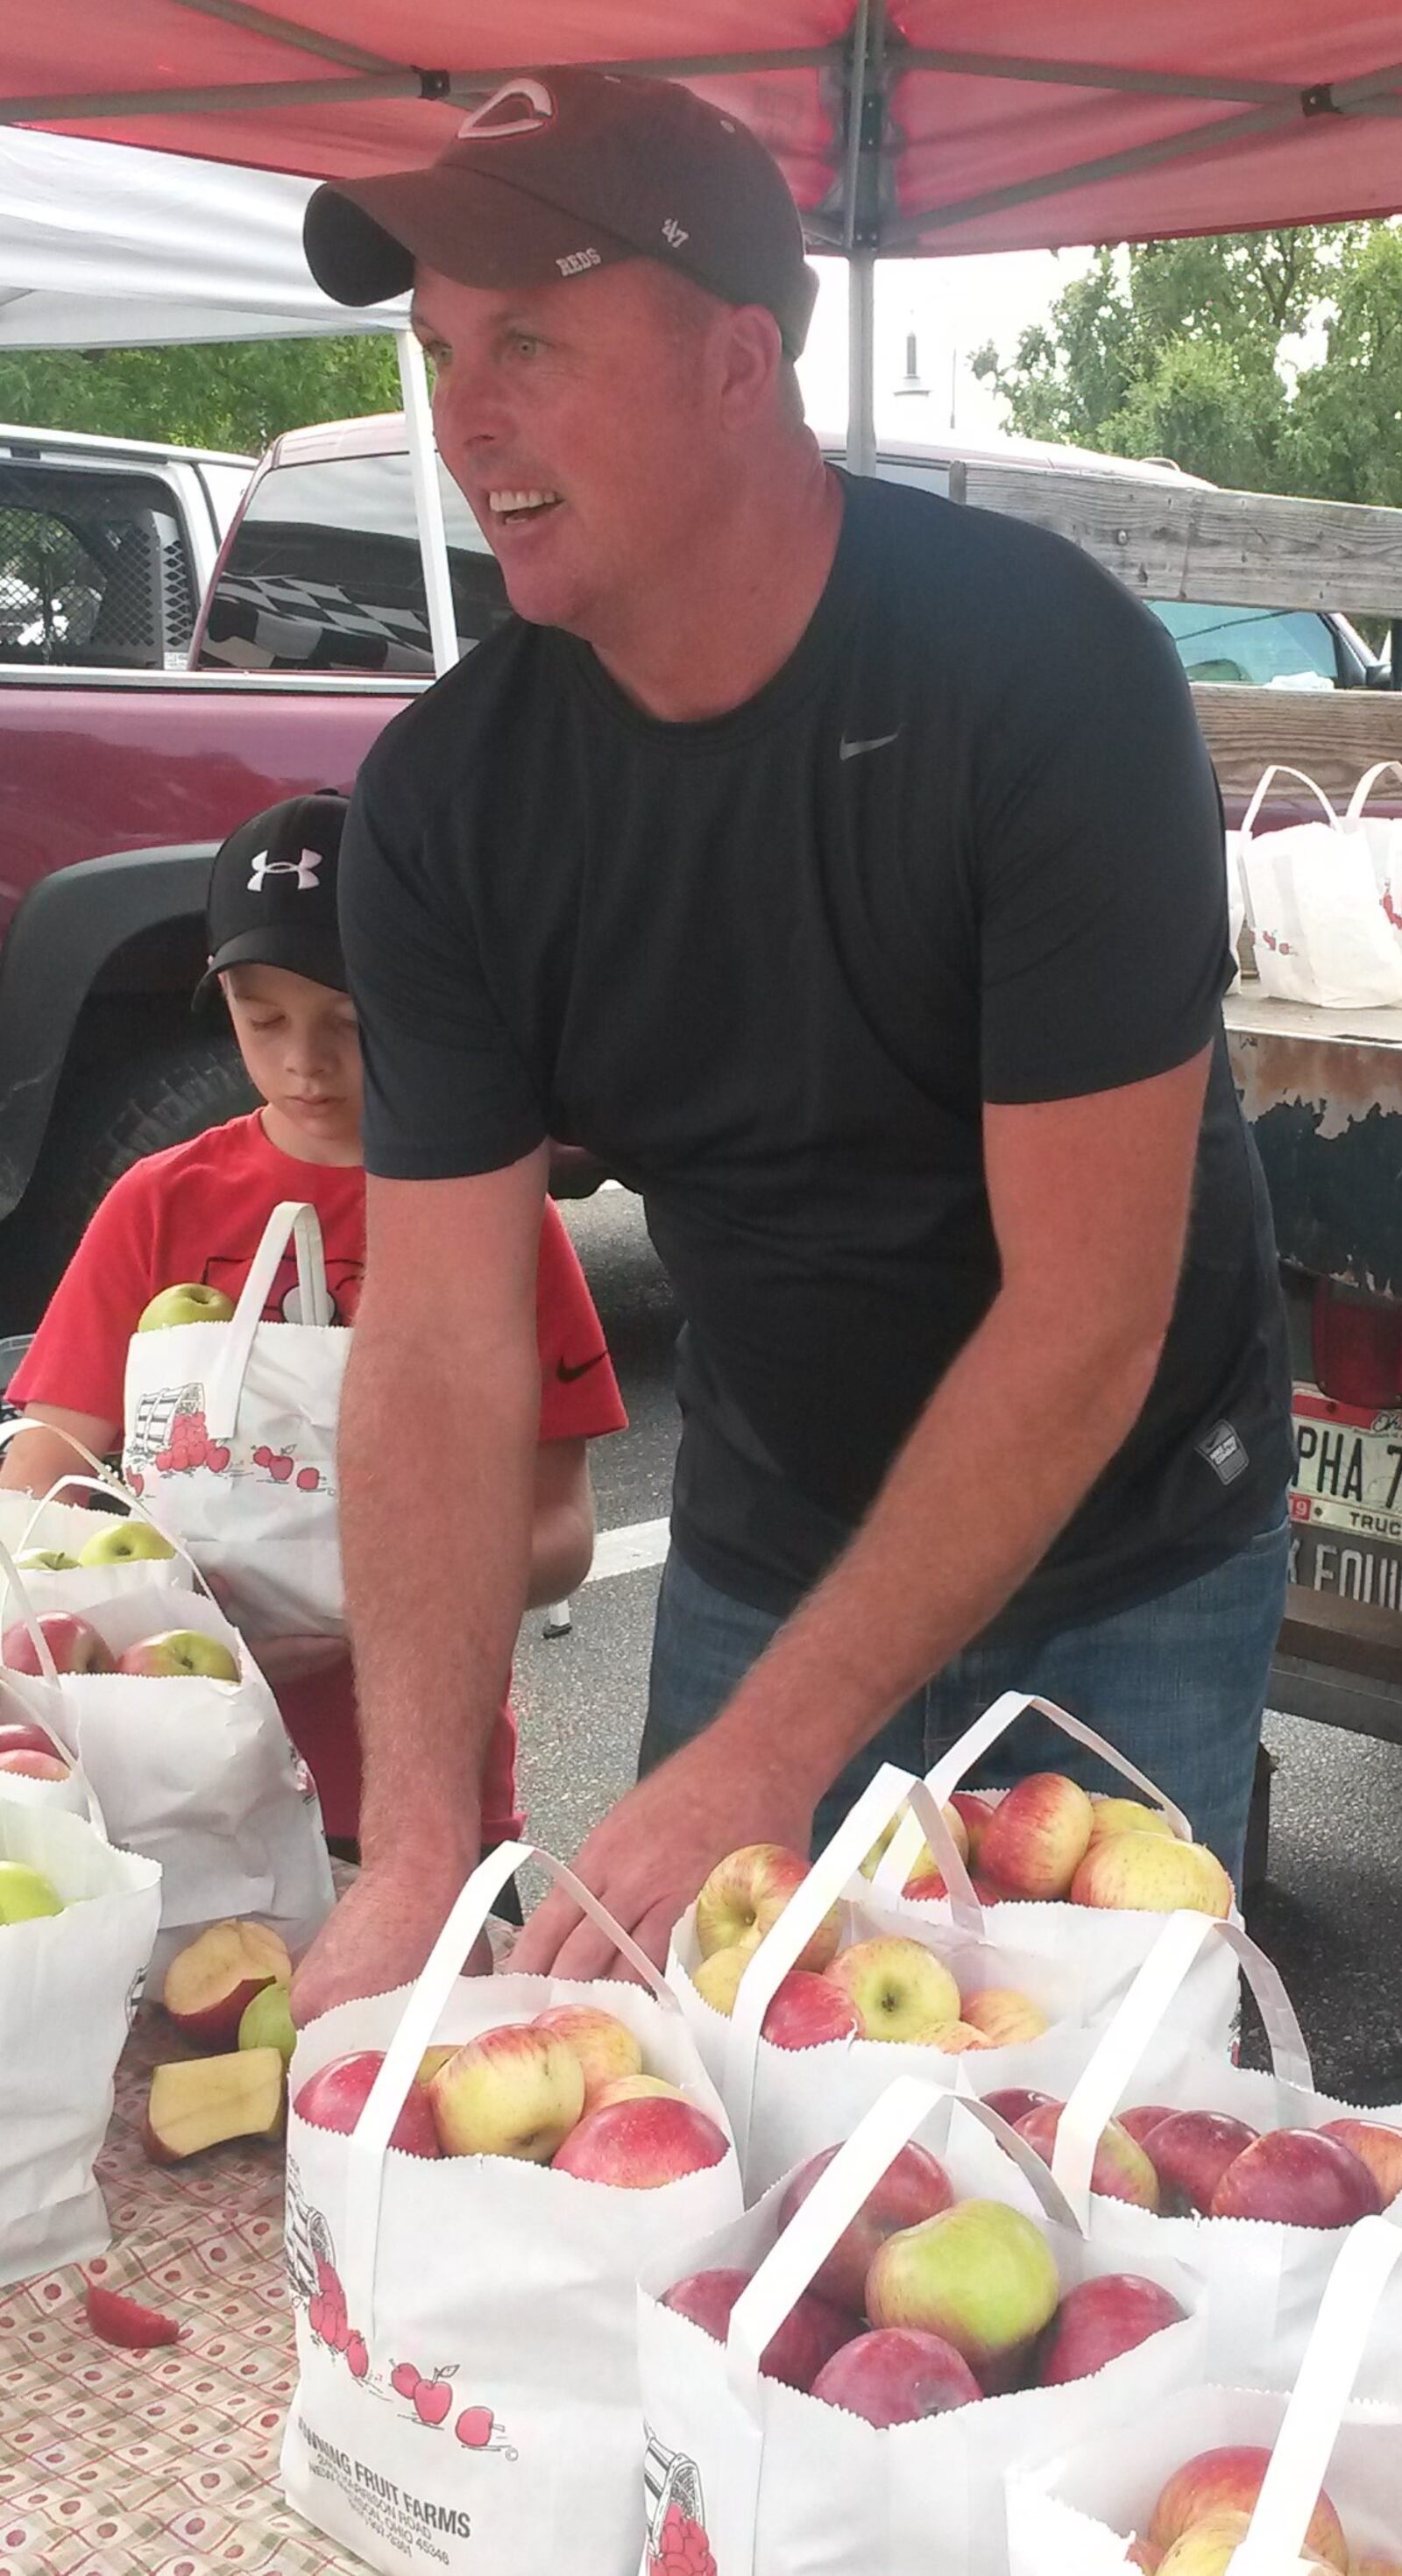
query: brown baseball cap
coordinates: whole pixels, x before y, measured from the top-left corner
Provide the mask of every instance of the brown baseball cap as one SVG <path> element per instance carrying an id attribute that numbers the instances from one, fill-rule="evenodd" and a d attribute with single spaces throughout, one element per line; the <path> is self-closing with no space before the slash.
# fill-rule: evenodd
<path id="1" fill-rule="evenodd" d="M 493 288 L 537 286 L 641 255 L 673 267 L 726 303 L 761 305 L 773 313 L 791 358 L 803 348 L 818 285 L 806 262 L 799 214 L 778 165 L 750 129 L 674 81 L 566 68 L 512 78 L 465 116 L 453 141 L 435 162 L 415 169 L 319 187 L 307 206 L 303 238 L 312 275 L 329 297 L 352 306 L 397 296 L 411 287 L 415 259 L 464 284 Z"/>

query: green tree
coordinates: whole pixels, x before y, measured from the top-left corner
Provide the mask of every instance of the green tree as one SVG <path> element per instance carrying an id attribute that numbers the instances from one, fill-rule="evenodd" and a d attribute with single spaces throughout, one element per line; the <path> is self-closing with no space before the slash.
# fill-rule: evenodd
<path id="1" fill-rule="evenodd" d="M 396 353 L 387 334 L 130 350 L 17 353 L 0 357 L 0 419 L 15 423 L 258 453 L 276 434 L 304 424 L 399 407 Z"/>
<path id="2" fill-rule="evenodd" d="M 1353 224 L 1151 244 L 1097 254 L 1089 271 L 1063 291 L 1048 322 L 1025 332 L 1007 361 L 989 344 L 974 359 L 975 372 L 1003 395 L 1013 430 L 1124 454 L 1172 456 L 1181 466 L 1227 485 L 1402 504 L 1402 235 L 1393 224 Z M 1280 364 L 1282 343 L 1323 311 L 1328 317 L 1326 355 L 1294 378 Z"/>

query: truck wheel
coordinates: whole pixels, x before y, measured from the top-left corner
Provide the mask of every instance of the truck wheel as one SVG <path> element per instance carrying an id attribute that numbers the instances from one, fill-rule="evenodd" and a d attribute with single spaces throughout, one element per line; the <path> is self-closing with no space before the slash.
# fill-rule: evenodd
<path id="1" fill-rule="evenodd" d="M 80 1076 L 64 1075 L 36 1173 L 17 1210 L 0 1230 L 0 1331 L 19 1334 L 35 1327 L 90 1216 L 115 1180 L 139 1158 L 182 1142 L 256 1105 L 232 1037 L 209 1035 L 174 1042 L 122 1066 L 110 1060 L 88 1065 Z"/>

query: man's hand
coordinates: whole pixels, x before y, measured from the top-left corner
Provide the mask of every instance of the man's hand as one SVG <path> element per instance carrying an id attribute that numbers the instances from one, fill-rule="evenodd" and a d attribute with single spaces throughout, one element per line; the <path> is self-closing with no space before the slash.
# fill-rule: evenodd
<path id="1" fill-rule="evenodd" d="M 672 1927 L 694 1900 L 711 1869 L 732 1850 L 757 1841 L 778 1842 L 807 1855 L 813 1807 L 800 1787 L 766 1778 L 760 1766 L 737 1755 L 733 1740 L 712 1727 L 628 1792 L 586 1839 L 572 1865 L 576 1872 L 658 1967 L 664 1966 Z M 556 1890 L 536 1909 L 511 1952 L 510 1969 L 584 1980 L 632 1972 L 564 1892 Z"/>
<path id="2" fill-rule="evenodd" d="M 458 1895 L 466 1872 L 446 1878 L 424 1869 L 383 1868 L 362 1870 L 297 1968 L 290 1993 L 294 2021 L 300 2028 L 337 2004 L 393 1990 L 417 1978 Z M 467 1973 L 491 1973 L 491 1953 L 484 1934 L 464 1966 Z"/>

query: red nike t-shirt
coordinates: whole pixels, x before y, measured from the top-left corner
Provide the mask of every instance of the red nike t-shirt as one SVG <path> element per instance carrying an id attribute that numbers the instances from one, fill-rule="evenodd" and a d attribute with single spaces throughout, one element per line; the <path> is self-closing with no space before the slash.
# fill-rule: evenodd
<path id="1" fill-rule="evenodd" d="M 256 1111 L 139 1162 L 119 1179 L 92 1218 L 8 1392 L 12 1405 L 47 1404 L 121 1424 L 127 1345 L 144 1306 L 167 1285 L 202 1280 L 237 1298 L 273 1207 L 285 1199 L 307 1200 L 318 1210 L 336 1321 L 350 1323 L 355 1317 L 366 1254 L 364 1170 L 302 1162 L 271 1144 Z M 626 1418 L 599 1321 L 569 1236 L 553 1203 L 546 1203 L 537 1276 L 537 1326 L 541 1373 L 541 1441 L 595 1437 L 624 1429 Z M 278 1692 L 289 1733 L 317 1779 L 327 1833 L 353 1839 L 358 1831 L 361 1765 L 349 1657 L 323 1673 Z M 515 1722 L 508 1702 L 492 1734 L 483 1779 L 483 1841 L 495 1842 L 520 1830 L 515 1791 Z M 264 1311 L 269 1320 L 297 1321 L 296 1257 L 289 1250 Z"/>

